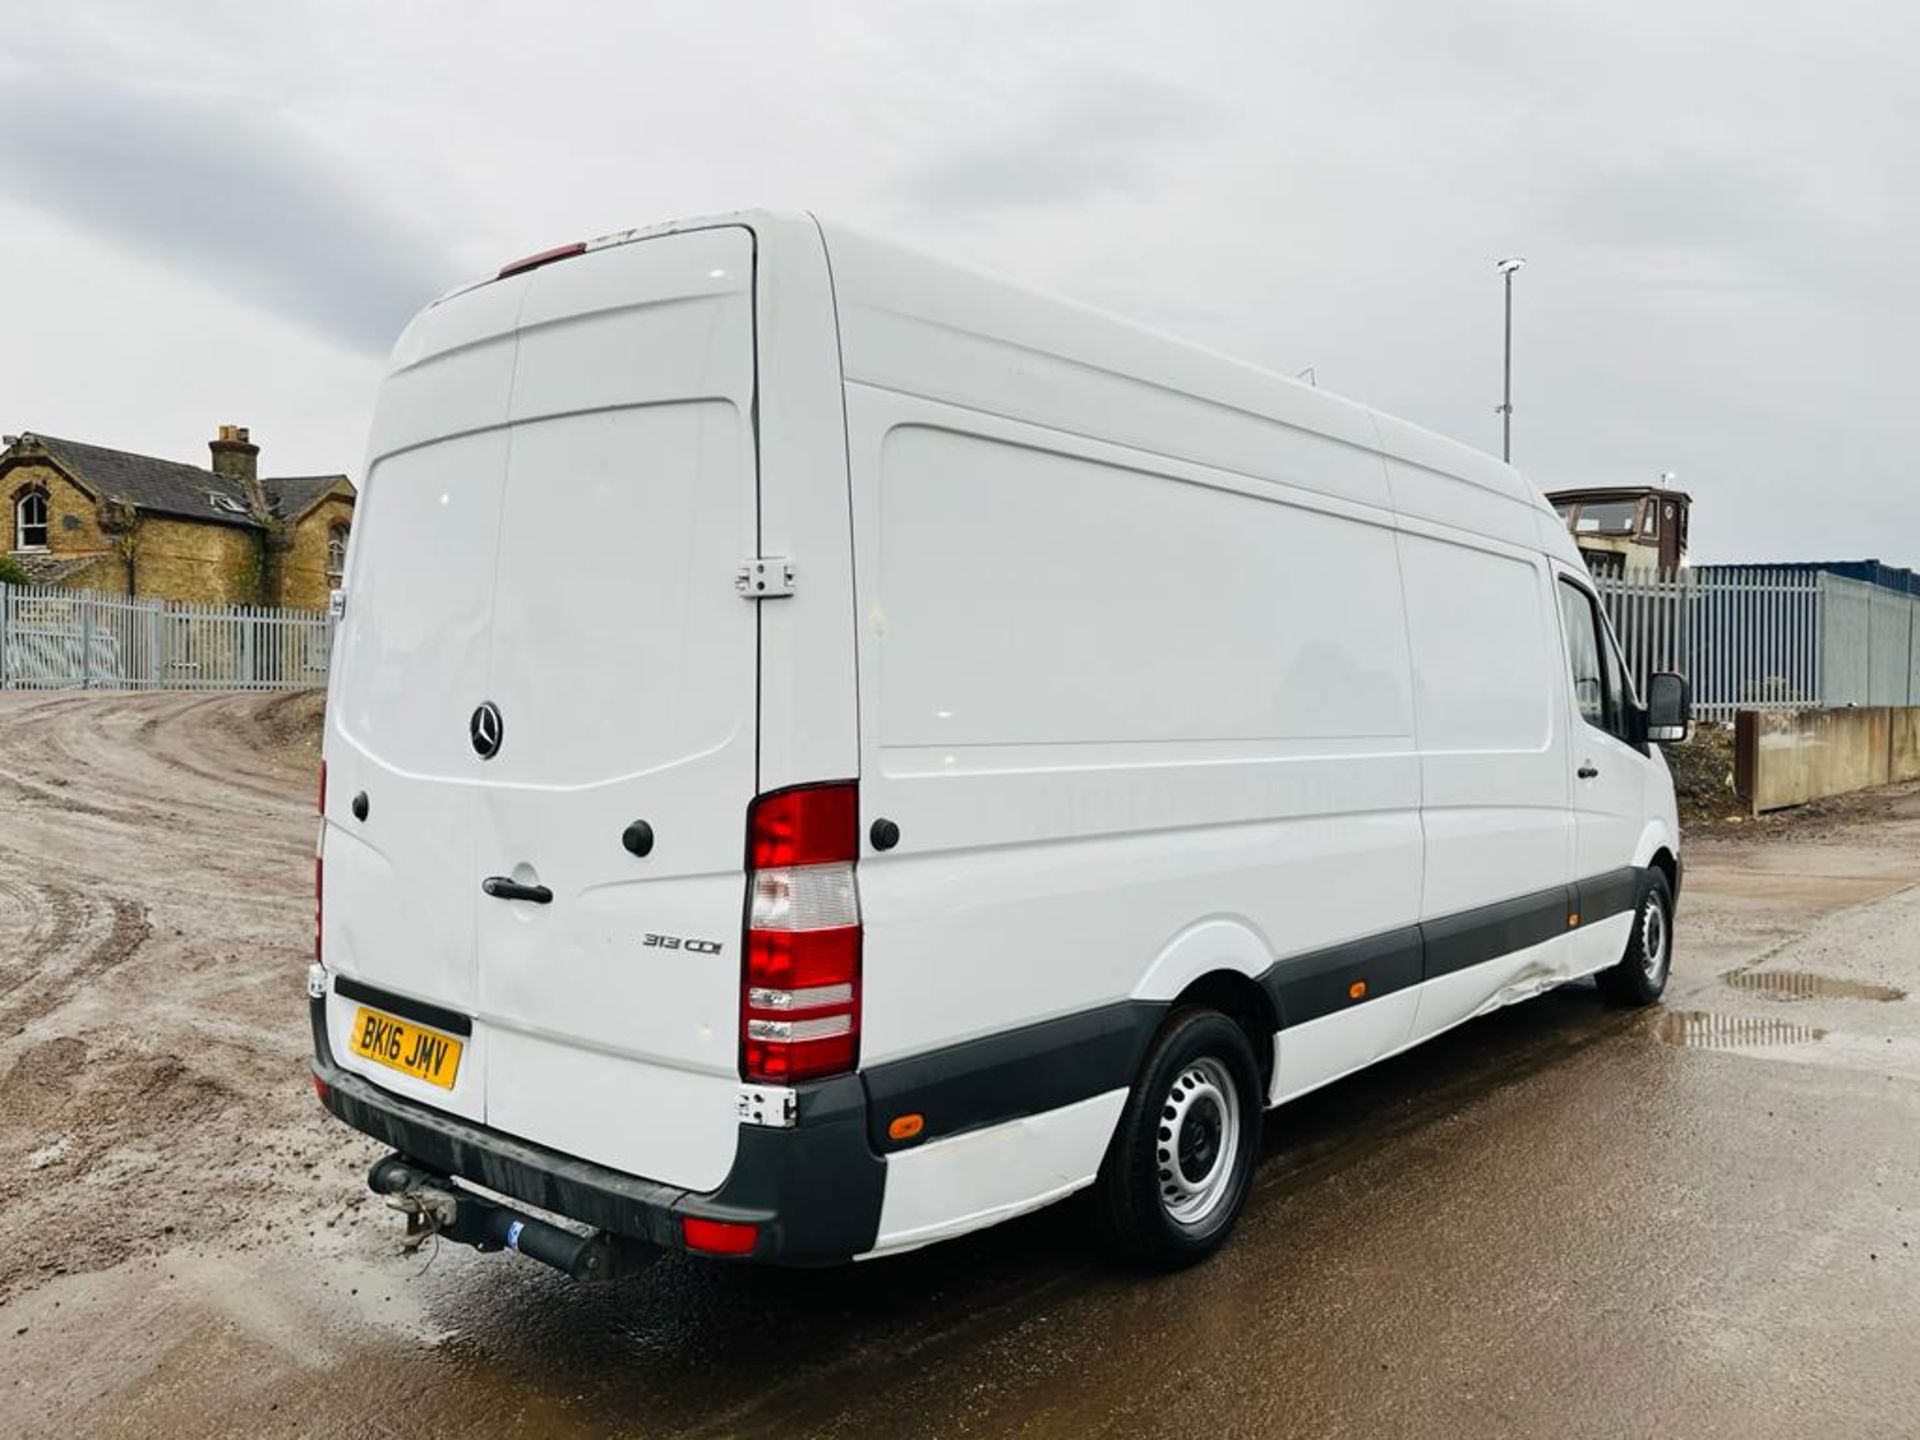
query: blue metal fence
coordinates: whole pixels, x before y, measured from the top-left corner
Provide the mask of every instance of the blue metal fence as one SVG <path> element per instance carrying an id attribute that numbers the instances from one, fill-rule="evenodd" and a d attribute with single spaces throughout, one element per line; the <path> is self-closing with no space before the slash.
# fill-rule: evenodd
<path id="1" fill-rule="evenodd" d="M 1662 574 L 1649 572 L 1603 577 L 1595 581 L 1629 665 L 1641 686 L 1652 671 L 1673 670 L 1690 676 L 1697 714 L 1708 719 L 1730 718 L 1737 710 L 1920 704 L 1920 596 L 1809 568 L 1786 566 L 1710 566 Z"/>

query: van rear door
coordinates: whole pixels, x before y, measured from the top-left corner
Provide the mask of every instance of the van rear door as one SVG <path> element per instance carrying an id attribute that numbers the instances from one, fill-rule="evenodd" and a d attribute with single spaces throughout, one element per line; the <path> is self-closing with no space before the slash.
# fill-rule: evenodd
<path id="1" fill-rule="evenodd" d="M 505 419 L 515 352 L 514 322 L 528 281 L 522 279 L 477 289 L 416 319 L 399 345 L 376 410 L 365 487 L 357 506 L 347 603 L 331 667 L 325 743 L 328 799 L 323 848 L 321 956 L 336 980 L 327 1016 L 335 1062 L 403 1095 L 472 1120 L 485 1119 L 485 1039 L 469 1032 L 450 1074 L 437 1085 L 359 1056 L 351 1043 L 362 1010 L 390 1014 L 409 1001 L 470 1017 L 476 1003 L 474 851 L 479 760 L 468 741 L 468 716 L 487 687 L 488 635 L 498 527 L 509 442 Z"/>
<path id="2" fill-rule="evenodd" d="M 752 236 L 733 227 L 635 242 L 535 271 L 521 320 L 489 642 L 488 693 L 505 723 L 499 754 L 481 767 L 476 842 L 478 1014 L 487 1028 L 488 1125 L 582 1158 L 672 1184 L 708 1189 L 724 1179 L 734 1156 L 745 815 L 755 786 L 756 607 L 734 591 L 734 572 L 756 541 Z M 547 905 L 481 895 L 486 877 L 506 877 L 552 890 Z M 635 855 L 622 838 L 643 824 L 652 847 Z"/>
<path id="3" fill-rule="evenodd" d="M 735 226 L 657 237 L 588 253 L 532 271 L 518 315 L 511 389 L 496 423 L 502 450 L 487 585 L 471 607 L 479 628 L 451 627 L 447 644 L 478 649 L 482 664 L 392 703 L 436 710 L 436 725 L 468 742 L 469 717 L 486 704 L 498 715 L 498 745 L 489 756 L 469 752 L 470 830 L 425 838 L 415 869 L 440 873 L 424 849 L 471 850 L 463 878 L 472 937 L 474 1050 L 484 1057 L 487 1125 L 566 1153 L 670 1184 L 709 1189 L 723 1180 L 734 1158 L 744 825 L 756 778 L 757 608 L 734 591 L 734 570 L 756 547 L 754 238 Z"/>

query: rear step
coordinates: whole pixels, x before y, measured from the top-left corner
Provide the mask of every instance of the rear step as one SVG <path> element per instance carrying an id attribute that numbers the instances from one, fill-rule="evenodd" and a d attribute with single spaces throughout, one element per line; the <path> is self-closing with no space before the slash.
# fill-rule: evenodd
<path id="1" fill-rule="evenodd" d="M 452 1180 L 396 1152 L 375 1163 L 368 1174 L 368 1186 L 408 1216 L 408 1239 L 415 1243 L 433 1233 L 486 1252 L 510 1249 L 549 1265 L 578 1281 L 608 1280 L 643 1269 L 663 1253 L 657 1246 L 595 1230 L 583 1236 L 457 1187 Z"/>

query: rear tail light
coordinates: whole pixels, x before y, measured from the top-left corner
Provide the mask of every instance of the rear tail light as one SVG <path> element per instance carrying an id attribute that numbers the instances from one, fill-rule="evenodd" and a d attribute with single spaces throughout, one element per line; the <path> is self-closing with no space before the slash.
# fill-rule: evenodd
<path id="1" fill-rule="evenodd" d="M 757 799 L 749 813 L 748 869 L 749 907 L 743 949 L 741 1071 L 745 1079 L 783 1084 L 853 1070 L 858 1058 L 862 932 L 855 875 L 858 848 L 858 790 L 852 781 L 775 792 Z"/>

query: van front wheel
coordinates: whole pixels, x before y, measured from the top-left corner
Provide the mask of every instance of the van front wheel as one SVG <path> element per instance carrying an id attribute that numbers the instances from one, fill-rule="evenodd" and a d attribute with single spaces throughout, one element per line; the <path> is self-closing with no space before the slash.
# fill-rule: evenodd
<path id="1" fill-rule="evenodd" d="M 1178 1268 L 1208 1256 L 1226 1240 L 1244 1204 L 1259 1151 L 1264 1099 L 1252 1048 L 1241 1025 L 1215 1010 L 1190 1008 L 1176 1011 L 1156 1039 L 1126 1105 L 1094 1188 L 1094 1213 L 1105 1239 L 1129 1262 L 1160 1269 Z"/>
<path id="2" fill-rule="evenodd" d="M 1617 964 L 1594 977 L 1603 995 L 1617 1004 L 1643 1006 L 1658 1000 L 1665 988 L 1671 969 L 1673 937 L 1671 888 L 1663 872 L 1651 867 L 1642 882 L 1641 892 L 1625 954 Z"/>

